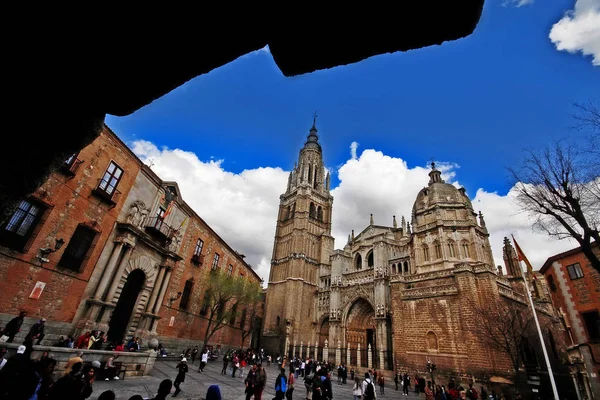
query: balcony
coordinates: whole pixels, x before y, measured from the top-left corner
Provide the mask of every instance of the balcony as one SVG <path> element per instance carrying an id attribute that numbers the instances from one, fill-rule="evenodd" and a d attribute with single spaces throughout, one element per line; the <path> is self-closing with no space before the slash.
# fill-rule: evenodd
<path id="1" fill-rule="evenodd" d="M 71 178 L 75 176 L 80 166 L 83 161 L 77 158 L 73 157 L 70 158 L 70 159 L 66 161 L 60 166 L 59 171 L 65 175 L 69 176 Z"/>
<path id="2" fill-rule="evenodd" d="M 104 179 L 100 178 L 97 185 L 95 189 L 92 190 L 92 194 L 98 197 L 107 203 L 111 205 L 111 208 L 115 206 L 120 198 L 121 192 L 116 189 L 116 187 L 108 185 L 108 184 Z"/>
<path id="3" fill-rule="evenodd" d="M 193 263 L 200 266 L 203 264 L 204 260 L 204 255 L 200 254 L 194 254 L 191 259 L 192 263 Z"/>
<path id="4" fill-rule="evenodd" d="M 165 240 L 171 238 L 175 231 L 172 227 L 167 224 L 159 217 L 151 217 L 146 220 L 145 224 L 145 228 L 148 233 Z"/>

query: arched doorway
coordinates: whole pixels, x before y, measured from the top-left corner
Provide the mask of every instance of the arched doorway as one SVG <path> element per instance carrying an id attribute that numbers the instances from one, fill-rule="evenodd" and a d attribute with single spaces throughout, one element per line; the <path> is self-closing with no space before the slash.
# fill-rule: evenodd
<path id="1" fill-rule="evenodd" d="M 136 269 L 129 274 L 121 292 L 119 299 L 113 312 L 109 323 L 108 340 L 111 341 L 119 341 L 123 340 L 130 322 L 130 320 L 140 292 L 146 280 L 146 275 L 142 270 Z"/>
<path id="2" fill-rule="evenodd" d="M 377 345 L 376 340 L 376 334 L 375 313 L 373 308 L 369 302 L 363 298 L 359 298 L 353 303 L 348 312 L 346 320 L 346 343 L 350 350 L 351 356 L 350 356 L 352 365 L 357 365 L 358 357 L 357 347 L 360 343 L 360 363 L 359 367 L 367 367 L 368 359 L 368 345 L 371 345 L 373 357 L 373 361 L 375 365 L 377 352 L 375 350 Z"/>

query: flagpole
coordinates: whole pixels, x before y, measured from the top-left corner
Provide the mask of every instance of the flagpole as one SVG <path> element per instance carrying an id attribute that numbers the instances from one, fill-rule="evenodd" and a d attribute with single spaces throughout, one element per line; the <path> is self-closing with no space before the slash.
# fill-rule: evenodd
<path id="1" fill-rule="evenodd" d="M 546 363 L 551 384 L 555 400 L 559 400 L 559 397 L 554 377 L 553 372 L 548 355 L 546 347 L 545 342 L 539 322 L 533 301 L 522 266 L 520 258 L 518 260 L 520 269 L 524 284 L 528 297 L 534 319 L 542 348 L 544 357 Z M 511 235 L 515 244 L 517 243 L 513 235 Z"/>

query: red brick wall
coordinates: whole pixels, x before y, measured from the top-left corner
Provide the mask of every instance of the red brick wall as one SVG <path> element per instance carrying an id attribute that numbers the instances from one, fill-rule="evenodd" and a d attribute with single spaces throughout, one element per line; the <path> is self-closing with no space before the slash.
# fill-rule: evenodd
<path id="1" fill-rule="evenodd" d="M 91 273 L 112 229 L 123 202 L 139 171 L 139 163 L 119 141 L 114 139 L 112 133 L 105 128 L 96 140 L 79 153 L 78 159 L 82 161 L 74 177 L 70 177 L 61 172 L 56 172 L 35 192 L 34 197 L 49 205 L 44 217 L 37 227 L 37 232 L 23 253 L 0 246 L 0 311 L 16 315 L 21 309 L 28 311 L 29 316 L 45 317 L 52 321 L 71 322 L 74 316 Z M 79 272 L 75 272 L 57 265 L 76 227 L 83 222 L 98 231 L 95 242 Z M 125 171 L 117 189 L 123 194 L 115 198 L 117 202 L 113 208 L 91 193 L 97 185 L 112 159 Z M 37 258 L 40 248 L 47 247 L 54 248 L 55 239 L 63 238 L 65 243 L 60 250 L 46 256 L 50 261 L 42 265 Z M 46 287 L 38 300 L 28 298 L 37 281 L 46 282 Z"/>
<path id="2" fill-rule="evenodd" d="M 208 321 L 205 316 L 201 316 L 200 312 L 215 252 L 220 255 L 218 267 L 227 272 L 229 264 L 233 265 L 233 276 L 244 275 L 245 279 L 260 283 L 259 279 L 246 263 L 240 260 L 200 219 L 193 218 L 188 221 L 188 227 L 182 243 L 181 252 L 183 259 L 179 262 L 179 266 L 173 273 L 165 298 L 173 297 L 179 292 L 183 292 L 186 280 L 194 278 L 194 286 L 188 304 L 187 311 L 179 308 L 180 300 L 176 300 L 170 307 L 165 299 L 160 312 L 161 319 L 157 329 L 159 336 L 166 336 L 203 341 Z M 242 346 L 242 334 L 240 327 L 240 320 L 242 313 L 242 309 L 238 307 L 238 315 L 233 325 L 227 325 L 215 333 L 210 340 L 210 344 L 221 344 L 227 346 Z M 202 265 L 196 265 L 191 261 L 198 238 L 204 241 L 203 251 L 204 261 Z M 251 311 L 248 309 L 245 327 L 247 331 L 250 326 Z M 248 334 L 243 346 L 249 346 L 252 335 Z M 262 317 L 262 308 L 259 303 L 257 307 L 257 316 Z M 174 324 L 171 328 L 169 323 L 171 317 L 175 317 Z"/>

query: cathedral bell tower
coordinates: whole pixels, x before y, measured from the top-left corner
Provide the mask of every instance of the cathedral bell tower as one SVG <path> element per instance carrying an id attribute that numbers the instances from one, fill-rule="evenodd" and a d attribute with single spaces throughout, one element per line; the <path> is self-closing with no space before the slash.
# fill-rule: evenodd
<path id="1" fill-rule="evenodd" d="M 325 170 L 323 162 L 322 149 L 318 139 L 315 114 L 314 120 L 305 144 L 300 151 L 298 160 L 289 176 L 285 193 L 281 195 L 267 292 L 264 322 L 263 347 L 274 354 L 286 354 L 286 346 L 314 343 L 314 328 L 312 323 L 315 319 L 314 301 L 318 287 L 320 271 L 328 271 L 330 267 L 329 257 L 333 250 L 334 239 L 331 235 L 331 221 L 333 198 L 330 193 L 330 176 Z"/>

